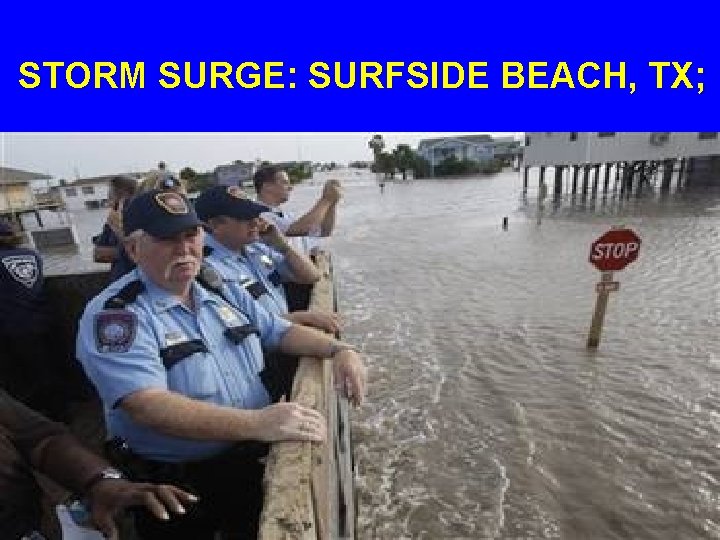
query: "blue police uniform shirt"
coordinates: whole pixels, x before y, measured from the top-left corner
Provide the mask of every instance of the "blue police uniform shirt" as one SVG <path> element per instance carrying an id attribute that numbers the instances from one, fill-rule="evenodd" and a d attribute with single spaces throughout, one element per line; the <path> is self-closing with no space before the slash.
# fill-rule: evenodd
<path id="1" fill-rule="evenodd" d="M 178 462 L 207 458 L 220 453 L 231 446 L 232 442 L 201 441 L 166 435 L 137 423 L 117 405 L 123 398 L 136 391 L 153 388 L 172 391 L 203 402 L 242 409 L 260 409 L 270 404 L 270 398 L 258 375 L 264 368 L 262 348 L 276 348 L 291 324 L 268 313 L 254 302 L 247 302 L 239 310 L 195 282 L 192 286 L 195 313 L 189 310 L 167 291 L 154 284 L 141 269 L 137 268 L 110 285 L 89 303 L 80 319 L 76 345 L 77 357 L 102 398 L 108 435 L 122 437 L 134 452 L 149 459 Z M 193 340 L 202 340 L 208 352 L 196 352 L 166 369 L 160 354 L 161 349 Z M 139 279 L 145 286 L 145 290 L 123 309 L 104 309 L 104 303 L 129 283 Z M 259 329 L 260 339 L 253 333 L 237 345 L 223 334 L 227 329 L 253 323 Z"/>
<path id="2" fill-rule="evenodd" d="M 321 235 L 321 228 L 319 225 L 311 228 L 308 235 L 304 236 L 293 236 L 287 237 L 287 241 L 296 249 L 301 253 L 310 256 L 314 250 L 323 249 L 323 243 Z M 282 211 L 277 207 L 270 211 L 263 213 L 261 217 L 273 223 L 285 234 L 292 224 L 298 220 L 297 216 L 287 210 Z"/>
<path id="3" fill-rule="evenodd" d="M 225 283 L 232 288 L 241 287 L 248 289 L 255 282 L 260 284 L 266 293 L 258 295 L 255 299 L 267 310 L 277 315 L 283 315 L 288 313 L 288 304 L 282 283 L 293 280 L 294 276 L 288 265 L 284 256 L 261 242 L 255 242 L 246 246 L 243 253 L 238 253 L 229 249 L 216 240 L 211 234 L 206 234 L 204 244 L 212 250 L 205 258 L 221 275 Z"/>

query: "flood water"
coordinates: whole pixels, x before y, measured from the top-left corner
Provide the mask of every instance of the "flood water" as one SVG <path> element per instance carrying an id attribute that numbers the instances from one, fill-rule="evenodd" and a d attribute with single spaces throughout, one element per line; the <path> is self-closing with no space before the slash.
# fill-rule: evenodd
<path id="1" fill-rule="evenodd" d="M 523 202 L 520 173 L 508 172 L 488 177 L 387 183 L 382 195 L 373 175 L 343 170 L 338 174 L 345 188 L 334 236 L 325 243 L 333 253 L 345 339 L 361 346 L 369 366 L 369 394 L 365 405 L 352 413 L 358 488 L 358 534 L 363 539 L 525 538 L 594 539 L 679 539 L 720 538 L 720 279 L 720 192 L 680 193 L 663 198 L 653 194 L 619 203 L 612 195 L 605 202 L 565 198 L 557 209 L 548 199 L 539 224 L 534 190 Z M 638 260 L 614 276 L 621 290 L 611 294 L 599 349 L 590 352 L 585 345 L 595 302 L 599 272 L 587 261 L 591 243 L 615 224 L 630 227 L 643 239 Z M 87 245 L 76 252 L 47 253 L 48 272 L 94 268 Z M 319 195 L 323 175 L 295 190 L 289 208 L 304 209 Z M 82 240 L 99 231 L 103 210 L 72 216 Z M 500 225 L 507 215 L 508 230 Z"/>

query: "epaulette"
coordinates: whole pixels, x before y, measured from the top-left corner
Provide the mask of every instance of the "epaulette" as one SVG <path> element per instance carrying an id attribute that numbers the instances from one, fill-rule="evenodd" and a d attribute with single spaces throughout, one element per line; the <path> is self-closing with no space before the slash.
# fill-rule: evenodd
<path id="1" fill-rule="evenodd" d="M 218 272 L 208 264 L 202 263 L 196 279 L 200 285 L 224 299 L 223 288 L 223 282 L 222 278 Z"/>
<path id="2" fill-rule="evenodd" d="M 104 309 L 123 309 L 129 304 L 134 303 L 138 296 L 145 291 L 145 286 L 141 280 L 134 280 L 125 285 L 118 293 L 108 299 L 104 304 Z"/>

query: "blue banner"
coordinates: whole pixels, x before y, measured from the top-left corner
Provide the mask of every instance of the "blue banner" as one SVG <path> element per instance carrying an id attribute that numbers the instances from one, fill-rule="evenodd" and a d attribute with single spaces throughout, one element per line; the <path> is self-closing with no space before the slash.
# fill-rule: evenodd
<path id="1" fill-rule="evenodd" d="M 599 3 L 485 3 L 481 2 L 409 3 L 296 3 L 292 6 L 265 3 L 177 4 L 135 2 L 108 4 L 7 5 L 4 9 L 4 50 L 0 58 L 0 95 L 3 104 L 2 131 L 416 131 L 663 130 L 686 131 L 718 128 L 720 68 L 714 47 L 717 27 L 708 2 L 656 5 L 611 1 Z"/>

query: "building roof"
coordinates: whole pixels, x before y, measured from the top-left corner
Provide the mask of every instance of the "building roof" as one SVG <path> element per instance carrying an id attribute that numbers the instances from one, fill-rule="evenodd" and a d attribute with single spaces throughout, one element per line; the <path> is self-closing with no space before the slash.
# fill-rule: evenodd
<path id="1" fill-rule="evenodd" d="M 0 166 L 0 184 L 22 184 L 29 183 L 34 180 L 40 180 L 51 179 L 52 177 L 48 175 L 39 173 L 31 172 L 13 168 Z"/>
<path id="2" fill-rule="evenodd" d="M 427 139 L 421 140 L 418 145 L 418 149 L 421 149 L 425 147 L 433 146 L 444 141 L 451 140 L 458 140 L 470 144 L 484 144 L 493 142 L 493 138 L 489 135 L 468 135 L 464 136 L 442 137 L 437 138 Z"/>
<path id="3" fill-rule="evenodd" d="M 93 177 L 81 178 L 70 183 L 66 183 L 64 187 L 71 187 L 94 184 L 100 184 L 109 182 L 113 177 L 122 176 L 133 178 L 138 181 L 150 173 L 142 173 L 125 173 L 104 175 Z"/>

